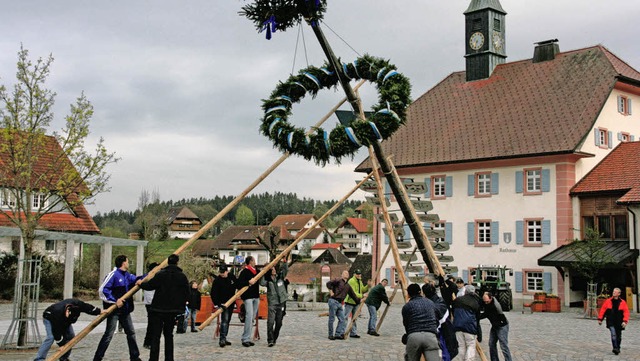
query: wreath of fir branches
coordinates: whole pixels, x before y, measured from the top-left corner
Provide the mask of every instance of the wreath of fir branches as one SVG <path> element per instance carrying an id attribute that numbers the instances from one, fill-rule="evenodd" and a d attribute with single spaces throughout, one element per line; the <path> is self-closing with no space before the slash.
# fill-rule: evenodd
<path id="1" fill-rule="evenodd" d="M 365 55 L 351 63 L 342 65 L 345 76 L 353 80 L 364 79 L 376 84 L 378 92 L 378 103 L 372 107 L 373 113 L 368 119 L 357 118 L 347 125 L 339 124 L 329 132 L 320 127 L 316 128 L 308 135 L 306 130 L 292 125 L 287 120 L 291 112 L 293 103 L 297 103 L 309 93 L 315 98 L 319 90 L 336 86 L 339 82 L 335 71 L 331 71 L 326 63 L 322 68 L 311 66 L 301 70 L 284 82 L 280 82 L 267 100 L 263 100 L 264 115 L 259 131 L 273 141 L 274 146 L 281 151 L 300 155 L 307 160 L 312 160 L 319 165 L 325 166 L 332 157 L 338 165 L 342 157 L 348 156 L 353 157 L 354 153 L 363 145 L 368 146 L 371 142 L 384 140 L 394 133 L 406 121 L 406 109 L 410 102 L 411 85 L 407 77 L 396 71 L 396 66 L 383 59 Z"/>
<path id="2" fill-rule="evenodd" d="M 251 4 L 243 6 L 239 14 L 254 22 L 255 26 L 260 32 L 266 29 L 268 40 L 271 36 L 271 33 L 277 30 L 284 31 L 289 28 L 297 25 L 304 19 L 310 23 L 314 23 L 322 19 L 326 9 L 326 0 L 256 0 Z"/>

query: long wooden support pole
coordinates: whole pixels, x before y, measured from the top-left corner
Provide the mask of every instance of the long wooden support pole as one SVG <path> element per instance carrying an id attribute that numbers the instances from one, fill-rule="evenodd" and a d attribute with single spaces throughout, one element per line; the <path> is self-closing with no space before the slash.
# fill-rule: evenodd
<path id="1" fill-rule="evenodd" d="M 217 223 L 236 206 L 256 187 L 281 164 L 290 156 L 290 152 L 286 152 L 242 192 L 227 205 L 188 240 L 179 247 L 173 254 L 179 254 L 194 243 L 208 230 Z M 117 308 L 115 304 L 108 308 L 106 312 L 99 315 L 88 325 L 66 344 L 60 347 L 57 352 L 47 359 L 47 361 L 53 361 L 57 359 L 65 353 L 85 337 Z M 311 128 L 314 129 L 318 127 L 334 114 L 348 99 L 344 98 Z M 156 273 L 167 265 L 167 258 L 161 264 L 148 273 L 144 280 L 151 279 Z M 129 298 L 139 290 L 139 286 L 136 285 L 122 297 L 123 300 Z M 356 89 L 363 85 L 365 81 L 363 80 L 356 85 Z"/>
<path id="2" fill-rule="evenodd" d="M 360 182 L 340 200 L 311 226 L 297 236 L 293 243 L 286 248 L 259 272 L 251 279 L 256 282 L 275 266 L 285 256 L 302 240 L 328 217 L 372 176 L 372 173 L 371 173 Z M 224 309 L 220 308 L 211 314 L 199 327 L 201 331 L 209 325 Z M 250 287 L 246 286 L 236 292 L 223 306 L 228 307 Z"/>
<path id="3" fill-rule="evenodd" d="M 391 305 L 386 305 L 386 306 L 380 318 L 376 327 L 376 332 L 379 332 L 381 325 L 385 318 L 387 313 L 390 306 Z M 390 298 L 389 299 L 389 304 L 391 304 L 396 295 L 399 288 L 400 288 L 400 284 L 396 283 L 392 294 Z M 417 249 L 418 248 L 414 247 L 413 251 L 406 264 L 405 269 L 408 268 L 411 263 L 411 259 L 417 250 Z M 406 304 L 406 299 L 405 302 Z"/>

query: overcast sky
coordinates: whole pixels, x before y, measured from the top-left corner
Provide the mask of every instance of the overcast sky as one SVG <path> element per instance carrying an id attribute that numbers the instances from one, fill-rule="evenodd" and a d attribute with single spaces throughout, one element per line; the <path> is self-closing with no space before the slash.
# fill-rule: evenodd
<path id="1" fill-rule="evenodd" d="M 258 133 L 261 114 L 261 99 L 267 98 L 278 82 L 308 65 L 321 65 L 325 58 L 309 27 L 302 27 L 305 43 L 298 39 L 298 28 L 275 33 L 270 41 L 256 31 L 252 22 L 237 14 L 245 0 L 132 0 L 92 1 L 69 0 L 5 1 L 0 18 L 0 82 L 5 85 L 14 84 L 17 55 L 21 42 L 34 58 L 53 54 L 55 60 L 48 84 L 57 94 L 55 130 L 60 129 L 69 106 L 83 90 L 96 109 L 91 128 L 90 149 L 101 136 L 108 149 L 123 159 L 109 168 L 111 192 L 98 195 L 88 211 L 135 210 L 141 190 L 158 190 L 162 200 L 239 194 L 280 156 L 269 140 Z M 412 82 L 414 100 L 452 72 L 464 70 L 464 15 L 470 0 L 329 0 L 323 28 L 336 53 L 348 62 L 365 53 L 391 60 Z M 601 44 L 632 66 L 640 70 L 640 48 L 636 36 L 640 1 L 603 0 L 500 0 L 506 12 L 506 49 L 509 62 L 533 57 L 533 42 L 558 38 L 561 52 Z M 253 192 L 295 192 L 301 197 L 320 199 L 340 199 L 362 177 L 352 170 L 367 154 L 361 150 L 352 162 L 322 167 L 292 156 Z M 313 124 L 343 97 L 341 91 L 328 91 L 294 106 L 291 122 L 301 127 Z M 370 87 L 361 93 L 368 106 L 375 100 L 376 92 Z M 324 128 L 332 129 L 337 120 L 331 120 Z"/>

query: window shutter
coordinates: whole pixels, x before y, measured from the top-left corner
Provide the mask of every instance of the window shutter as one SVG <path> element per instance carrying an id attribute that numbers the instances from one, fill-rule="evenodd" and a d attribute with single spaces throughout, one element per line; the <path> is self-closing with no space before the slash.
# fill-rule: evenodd
<path id="1" fill-rule="evenodd" d="M 524 244 L 524 221 L 516 221 L 516 244 L 520 245 Z"/>
<path id="2" fill-rule="evenodd" d="M 491 194 L 498 194 L 499 192 L 499 173 L 491 173 Z"/>
<path id="3" fill-rule="evenodd" d="M 630 141 L 635 141 L 635 136 L 634 135 L 630 135 Z"/>
<path id="4" fill-rule="evenodd" d="M 386 268 L 385 274 L 385 278 L 389 281 L 389 284 L 393 284 L 391 282 L 391 270 L 390 268 Z"/>
<path id="5" fill-rule="evenodd" d="M 618 141 L 622 141 L 622 134 L 623 133 L 619 132 L 618 131 L 617 136 Z"/>
<path id="6" fill-rule="evenodd" d="M 468 222 L 467 225 L 467 240 L 469 245 L 473 245 L 475 242 L 475 223 L 473 222 Z"/>
<path id="7" fill-rule="evenodd" d="M 633 99 L 629 98 L 627 100 L 627 107 L 628 115 L 632 115 L 632 100 Z"/>
<path id="8" fill-rule="evenodd" d="M 499 222 L 491 222 L 491 244 L 496 245 L 499 243 Z"/>
<path id="9" fill-rule="evenodd" d="M 472 175 L 468 175 L 468 196 L 474 196 L 475 192 L 475 175 L 471 174 Z"/>
<path id="10" fill-rule="evenodd" d="M 612 135 L 612 131 L 608 131 L 607 133 L 608 139 L 608 148 L 612 148 L 613 139 Z"/>
<path id="11" fill-rule="evenodd" d="M 452 176 L 446 176 L 445 181 L 445 196 L 448 197 L 452 197 L 453 190 L 452 185 Z"/>
<path id="12" fill-rule="evenodd" d="M 465 283 L 468 283 L 469 281 L 469 271 L 468 269 L 464 269 L 463 271 L 462 269 L 462 277 Z"/>
<path id="13" fill-rule="evenodd" d="M 516 193 L 523 193 L 524 181 L 524 172 L 522 171 L 516 171 L 516 183 L 515 185 Z"/>
<path id="14" fill-rule="evenodd" d="M 549 272 L 544 272 L 543 275 L 543 283 L 544 281 L 543 288 L 544 292 L 549 293 L 551 293 L 552 287 L 552 274 Z"/>
<path id="15" fill-rule="evenodd" d="M 515 274 L 515 288 L 516 292 L 522 293 L 523 291 L 523 273 L 521 272 L 516 271 Z"/>
<path id="16" fill-rule="evenodd" d="M 384 242 L 385 244 L 389 244 L 390 243 L 390 239 L 386 231 L 384 233 Z"/>
<path id="17" fill-rule="evenodd" d="M 410 228 L 408 224 L 405 224 L 403 228 L 405 233 L 404 238 L 405 241 L 409 240 L 413 238 L 412 235 Z"/>
<path id="18" fill-rule="evenodd" d="M 618 94 L 617 99 L 618 112 L 623 113 L 624 113 L 624 104 L 623 97 L 619 95 Z"/>
<path id="19" fill-rule="evenodd" d="M 446 222 L 445 225 L 445 241 L 450 244 L 452 244 L 452 223 L 450 222 Z"/>
<path id="20" fill-rule="evenodd" d="M 551 229 L 550 220 L 543 220 L 542 223 L 542 244 L 547 245 L 551 244 Z"/>
<path id="21" fill-rule="evenodd" d="M 550 190 L 550 169 L 542 169 L 541 174 L 542 179 L 541 180 L 541 188 L 543 192 L 549 192 Z"/>
<path id="22" fill-rule="evenodd" d="M 425 185 L 425 189 L 426 189 L 424 197 L 427 199 L 431 198 L 430 188 L 431 186 L 431 178 L 425 178 L 424 181 Z"/>
<path id="23" fill-rule="evenodd" d="M 594 128 L 594 138 L 595 144 L 596 146 L 600 146 L 599 141 L 599 130 L 596 128 Z"/>

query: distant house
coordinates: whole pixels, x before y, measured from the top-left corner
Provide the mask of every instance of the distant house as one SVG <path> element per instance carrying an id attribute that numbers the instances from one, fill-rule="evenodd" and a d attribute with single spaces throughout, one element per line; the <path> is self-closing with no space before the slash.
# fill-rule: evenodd
<path id="1" fill-rule="evenodd" d="M 314 260 L 321 254 L 325 252 L 328 249 L 336 249 L 341 252 L 343 247 L 342 248 L 342 244 L 338 243 L 320 243 L 313 245 L 311 248 L 311 259 Z"/>
<path id="2" fill-rule="evenodd" d="M 195 233 L 199 231 L 202 225 L 201 219 L 187 207 L 174 207 L 169 210 L 167 218 L 168 230 L 168 236 L 172 239 L 190 239 Z"/>
<path id="3" fill-rule="evenodd" d="M 264 246 L 258 243 L 258 238 L 270 241 L 270 232 L 274 228 L 269 226 L 230 226 L 214 239 L 202 239 L 195 243 L 192 250 L 193 254 L 197 256 L 218 259 L 220 263 L 231 265 L 235 263 L 242 263 L 247 256 L 253 256 L 256 260 L 258 266 L 266 265 L 269 261 L 269 253 Z M 279 251 L 284 250 L 288 244 L 292 243 L 292 237 L 282 226 L 273 240 L 277 245 Z"/>
<path id="4" fill-rule="evenodd" d="M 343 253 L 348 257 L 353 259 L 360 254 L 371 254 L 372 248 L 372 223 L 366 219 L 362 218 L 346 218 L 336 229 L 334 232 L 334 237 L 337 242 L 342 244 L 344 248 Z"/>
<path id="5" fill-rule="evenodd" d="M 295 289 L 300 296 L 299 301 L 312 301 L 314 291 L 327 292 L 326 284 L 330 279 L 339 278 L 344 270 L 350 270 L 351 264 L 331 264 L 309 263 L 294 263 L 289 268 L 289 272 L 287 276 L 289 283 L 288 289 L 290 296 Z"/>
<path id="6" fill-rule="evenodd" d="M 279 215 L 271 222 L 269 226 L 274 227 L 284 227 L 295 239 L 297 235 L 312 227 L 315 222 L 317 222 L 317 218 L 312 214 L 294 214 L 292 215 Z M 328 233 L 325 227 L 318 225 L 302 240 L 297 244 L 296 249 L 299 252 L 311 248 L 314 244 L 323 243 L 328 236 Z"/>
<path id="7" fill-rule="evenodd" d="M 353 261 L 344 255 L 339 249 L 335 248 L 327 248 L 317 257 L 313 259 L 313 263 L 330 264 L 352 264 Z"/>

